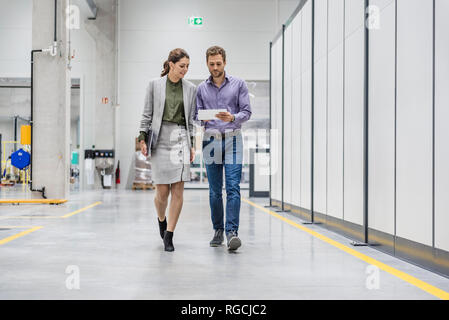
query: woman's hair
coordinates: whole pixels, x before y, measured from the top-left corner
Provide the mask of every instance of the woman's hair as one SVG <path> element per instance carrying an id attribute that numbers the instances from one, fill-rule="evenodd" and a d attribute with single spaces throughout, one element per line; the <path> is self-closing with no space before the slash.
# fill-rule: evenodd
<path id="1" fill-rule="evenodd" d="M 168 59 L 164 62 L 163 66 L 163 70 L 161 74 L 161 78 L 162 77 L 168 74 L 170 69 L 169 64 L 169 62 L 177 63 L 179 61 L 183 58 L 185 57 L 189 59 L 190 59 L 189 55 L 188 54 L 185 50 L 180 48 L 176 48 L 169 53 Z"/>

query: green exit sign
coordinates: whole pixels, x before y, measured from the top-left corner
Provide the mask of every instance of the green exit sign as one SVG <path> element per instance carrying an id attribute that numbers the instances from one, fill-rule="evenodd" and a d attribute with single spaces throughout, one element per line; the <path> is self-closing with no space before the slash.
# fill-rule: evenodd
<path id="1" fill-rule="evenodd" d="M 203 17 L 189 17 L 188 21 L 189 25 L 196 26 L 202 26 L 203 24 Z"/>

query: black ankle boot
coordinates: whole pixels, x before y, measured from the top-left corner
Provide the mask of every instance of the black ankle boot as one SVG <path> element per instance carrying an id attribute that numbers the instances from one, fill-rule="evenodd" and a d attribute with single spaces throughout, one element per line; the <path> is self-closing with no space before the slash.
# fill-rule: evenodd
<path id="1" fill-rule="evenodd" d="M 165 231 L 163 241 L 164 241 L 165 251 L 167 251 L 171 252 L 175 250 L 174 246 L 173 245 L 173 232 L 167 231 Z"/>
<path id="2" fill-rule="evenodd" d="M 163 219 L 165 220 L 161 222 L 159 219 L 160 218 L 157 218 L 159 226 L 161 238 L 164 239 L 164 232 L 166 231 L 167 227 L 167 218 Z"/>

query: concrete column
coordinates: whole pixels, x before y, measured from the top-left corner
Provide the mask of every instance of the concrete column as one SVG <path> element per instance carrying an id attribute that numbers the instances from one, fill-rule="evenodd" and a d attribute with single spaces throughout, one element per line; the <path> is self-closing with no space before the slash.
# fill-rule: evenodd
<path id="1" fill-rule="evenodd" d="M 67 51 L 68 30 L 66 26 L 66 16 L 65 11 L 69 0 L 58 0 L 57 19 L 57 29 L 58 51 L 56 57 L 43 53 L 36 53 L 34 67 L 34 92 L 33 155 L 33 167 L 32 180 L 34 189 L 40 189 L 44 186 L 47 198 L 67 199 L 69 194 L 70 152 L 69 148 L 70 138 L 70 72 L 67 66 L 68 62 Z M 50 48 L 54 41 L 54 26 L 55 4 L 54 0 L 33 1 L 32 26 L 32 46 L 33 50 Z M 39 192 L 32 195 L 37 198 L 42 197 Z"/>
<path id="2" fill-rule="evenodd" d="M 96 94 L 95 117 L 95 145 L 96 149 L 115 149 L 115 106 L 117 102 L 116 95 L 116 31 L 117 7 L 116 0 L 95 0 L 98 10 L 96 19 L 87 21 L 86 26 L 86 30 L 96 42 Z M 108 98 L 107 104 L 102 102 L 102 98 Z"/>

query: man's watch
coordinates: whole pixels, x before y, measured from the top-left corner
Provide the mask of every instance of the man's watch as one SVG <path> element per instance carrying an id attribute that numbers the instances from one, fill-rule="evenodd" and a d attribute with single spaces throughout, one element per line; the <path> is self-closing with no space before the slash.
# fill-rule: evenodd
<path id="1" fill-rule="evenodd" d="M 236 121 L 235 120 L 235 115 L 233 115 L 233 117 L 231 121 L 232 122 Z"/>

